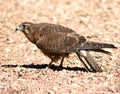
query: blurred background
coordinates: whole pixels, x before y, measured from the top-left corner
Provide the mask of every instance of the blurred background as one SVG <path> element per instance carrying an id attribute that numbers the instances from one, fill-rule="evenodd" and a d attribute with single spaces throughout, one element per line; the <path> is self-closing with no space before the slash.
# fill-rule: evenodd
<path id="1" fill-rule="evenodd" d="M 90 90 L 91 94 L 98 91 L 98 93 L 102 92 L 104 93 L 108 92 L 111 94 L 118 94 L 118 89 L 119 84 L 116 84 L 120 81 L 119 78 L 118 73 L 120 73 L 120 16 L 120 0 L 0 0 L 0 65 L 24 65 L 35 64 L 33 65 L 42 64 L 48 64 L 50 60 L 43 55 L 37 47 L 29 42 L 22 32 L 15 32 L 15 28 L 22 22 L 28 21 L 35 23 L 42 23 L 42 22 L 58 24 L 68 27 L 74 30 L 78 33 L 85 36 L 87 39 L 95 41 L 102 42 L 112 43 L 119 47 L 117 50 L 110 50 L 113 54 L 110 56 L 104 54 L 91 52 L 91 53 L 95 59 L 105 72 L 101 74 L 92 74 L 92 75 L 85 73 L 81 73 L 81 76 L 76 72 L 72 70 L 72 75 L 77 75 L 76 77 L 77 81 L 79 81 L 84 84 L 80 84 L 75 88 L 74 85 L 72 86 L 67 83 L 70 79 L 65 80 L 66 84 L 62 85 L 58 84 L 59 78 L 64 76 L 58 76 L 58 79 L 56 75 L 60 75 L 59 72 L 52 71 L 54 75 L 56 76 L 52 78 L 58 83 L 52 83 L 59 87 L 55 90 L 57 94 L 61 94 L 60 88 L 67 87 L 67 91 L 62 94 L 74 94 L 75 89 L 77 91 L 84 93 L 89 90 L 90 87 L 95 87 Z M 47 73 L 50 76 L 46 76 L 36 81 L 39 77 L 39 75 L 32 78 L 30 75 L 35 75 L 37 70 L 31 71 L 25 68 L 8 68 L 0 67 L 0 92 L 7 94 L 4 92 L 13 92 L 10 94 L 13 94 L 14 90 L 19 92 L 23 87 L 26 91 L 18 94 L 28 94 L 27 90 L 30 91 L 29 94 L 33 94 L 31 90 L 31 86 L 35 86 L 34 87 L 35 94 L 40 94 L 39 92 L 43 90 L 43 94 L 44 92 L 52 89 L 52 84 L 47 86 L 45 83 L 47 78 L 51 76 L 51 72 Z M 82 66 L 79 61 L 77 57 L 73 54 L 70 56 L 73 58 L 66 59 L 65 67 L 70 66 L 70 67 L 75 66 L 80 67 Z M 18 74 L 22 72 L 25 76 L 27 72 L 30 73 L 25 79 L 25 82 L 21 83 L 18 83 Z M 84 78 L 89 75 L 91 77 L 95 76 L 97 80 L 93 79 L 88 79 L 89 85 L 86 84 L 79 79 L 80 77 Z M 65 75 L 71 75 L 71 71 L 65 70 Z M 76 80 L 74 79 L 73 81 L 76 87 Z M 42 90 L 38 89 L 43 85 Z M 38 84 L 39 81 L 44 83 Z M 17 84 L 13 85 L 10 83 L 15 83 Z M 106 82 L 105 86 L 102 82 Z M 53 93 L 45 93 L 48 94 L 55 94 Z M 109 77 L 106 75 L 110 73 Z M 96 81 L 100 82 L 100 84 L 94 82 L 98 82 Z M 24 83 L 29 83 L 28 85 Z M 66 92 L 72 90 L 71 92 Z M 100 81 L 100 79 L 104 79 Z M 93 83 L 96 84 L 92 85 Z M 85 86 L 87 89 L 86 91 Z"/>

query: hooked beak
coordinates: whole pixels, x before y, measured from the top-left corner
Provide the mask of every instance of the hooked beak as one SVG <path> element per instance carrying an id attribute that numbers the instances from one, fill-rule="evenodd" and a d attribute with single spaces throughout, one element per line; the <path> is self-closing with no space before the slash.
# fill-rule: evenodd
<path id="1" fill-rule="evenodd" d="M 24 29 L 20 26 L 17 26 L 15 30 L 16 33 L 18 30 L 22 30 Z"/>

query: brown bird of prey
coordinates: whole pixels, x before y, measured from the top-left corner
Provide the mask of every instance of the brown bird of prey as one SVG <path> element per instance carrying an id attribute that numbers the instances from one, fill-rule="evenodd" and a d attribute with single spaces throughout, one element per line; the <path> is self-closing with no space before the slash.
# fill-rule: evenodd
<path id="1" fill-rule="evenodd" d="M 60 58 L 61 60 L 60 66 L 61 68 L 65 57 L 67 57 L 72 53 L 76 53 L 78 57 L 85 67 L 85 68 L 87 71 L 98 72 L 102 72 L 102 70 L 94 60 L 90 54 L 89 55 L 89 51 L 93 51 L 106 53 L 108 54 L 110 53 L 106 51 L 101 48 L 116 48 L 113 44 L 103 43 L 94 42 L 90 41 L 87 41 L 85 37 L 76 33 L 75 31 L 69 28 L 59 25 L 57 25 L 49 23 L 42 23 L 36 24 L 29 22 L 22 22 L 17 28 L 16 26 L 16 31 L 20 30 L 21 31 L 23 32 L 30 42 L 34 43 L 43 53 L 51 59 L 51 61 L 48 66 L 49 66 L 49 68 L 53 61 L 58 61 Z"/>

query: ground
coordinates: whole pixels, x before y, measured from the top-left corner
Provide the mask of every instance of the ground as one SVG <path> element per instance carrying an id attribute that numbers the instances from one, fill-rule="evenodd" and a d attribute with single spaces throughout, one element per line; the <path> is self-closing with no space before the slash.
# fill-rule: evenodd
<path id="1" fill-rule="evenodd" d="M 120 94 L 120 0 L 1 0 L 0 3 L 0 94 Z M 60 24 L 70 28 L 74 30 L 78 33 L 85 36 L 89 40 L 100 42 L 112 43 L 118 47 L 118 49 L 105 49 L 113 54 L 112 55 L 108 55 L 101 53 L 90 52 L 96 61 L 103 70 L 103 73 L 95 73 L 85 72 L 83 66 L 74 53 L 70 55 L 70 57 L 65 59 L 63 70 L 59 71 L 58 68 L 59 63 L 54 63 L 50 69 L 46 68 L 47 65 L 50 61 L 35 45 L 29 42 L 22 32 L 15 32 L 15 28 L 21 23 L 21 22 L 29 21 L 35 23 L 47 22 L 49 23 Z"/>

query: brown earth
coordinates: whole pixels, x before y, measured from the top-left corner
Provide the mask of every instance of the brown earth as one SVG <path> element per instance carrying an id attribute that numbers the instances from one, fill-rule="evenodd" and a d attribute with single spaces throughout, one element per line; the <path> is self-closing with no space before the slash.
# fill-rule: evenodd
<path id="1" fill-rule="evenodd" d="M 0 94 L 120 94 L 120 0 L 1 0 L 0 3 Z M 63 25 L 73 29 L 78 33 L 85 36 L 90 40 L 101 42 L 112 43 L 116 45 L 119 49 L 105 49 L 113 53 L 110 56 L 105 54 L 91 52 L 92 55 L 98 63 L 102 68 L 104 72 L 100 73 L 89 73 L 85 72 L 82 65 L 78 59 L 75 54 L 71 54 L 70 57 L 65 59 L 64 66 L 63 70 L 57 71 L 59 63 L 52 63 L 54 64 L 51 69 L 45 68 L 50 61 L 50 60 L 42 54 L 38 48 L 27 40 L 23 33 L 19 32 L 14 32 L 17 25 L 25 21 L 30 21 L 35 23 L 46 22 Z"/>

